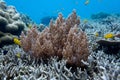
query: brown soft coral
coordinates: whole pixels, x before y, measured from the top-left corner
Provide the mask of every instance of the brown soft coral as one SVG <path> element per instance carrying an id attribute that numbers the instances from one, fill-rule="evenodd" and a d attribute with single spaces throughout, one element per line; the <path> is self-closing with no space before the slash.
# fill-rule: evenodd
<path id="1" fill-rule="evenodd" d="M 64 59 L 65 57 L 68 61 L 68 64 L 71 65 L 78 66 L 82 66 L 81 60 L 82 60 L 86 61 L 88 56 L 89 56 L 88 44 L 87 41 L 86 34 L 82 31 L 78 31 L 77 25 L 74 26 L 74 27 L 70 29 L 69 34 L 68 32 L 67 40 L 64 47 L 63 53 Z"/>
<path id="2" fill-rule="evenodd" d="M 42 32 L 38 32 L 36 28 L 32 28 L 32 29 L 28 31 L 26 37 L 24 33 L 21 34 L 21 44 L 23 48 L 25 51 L 30 53 L 37 58 L 41 58 L 45 59 L 49 58 L 53 56 L 58 56 L 59 58 L 63 58 L 67 59 L 67 63 L 71 65 L 81 66 L 81 60 L 87 60 L 89 53 L 87 39 L 86 35 L 83 31 L 78 29 L 78 25 L 80 24 L 80 21 L 78 17 L 77 16 L 75 11 L 73 11 L 73 13 L 67 18 L 69 19 L 63 19 L 62 14 L 59 14 L 59 15 L 55 23 L 51 20 L 49 27 L 45 28 Z"/>

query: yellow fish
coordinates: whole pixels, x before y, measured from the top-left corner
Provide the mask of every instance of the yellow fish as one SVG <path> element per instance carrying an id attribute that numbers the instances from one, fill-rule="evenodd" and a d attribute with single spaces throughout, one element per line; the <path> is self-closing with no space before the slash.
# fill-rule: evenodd
<path id="1" fill-rule="evenodd" d="M 19 39 L 18 38 L 14 38 L 13 41 L 14 43 L 20 46 L 21 46 L 21 43 Z"/>
<path id="2" fill-rule="evenodd" d="M 86 19 L 84 19 L 83 22 L 85 24 L 89 21 Z"/>
<path id="3" fill-rule="evenodd" d="M 32 24 L 28 24 L 28 28 L 31 29 L 32 28 Z"/>
<path id="4" fill-rule="evenodd" d="M 96 31 L 94 35 L 97 37 L 99 36 L 99 33 L 97 32 Z"/>
<path id="5" fill-rule="evenodd" d="M 108 33 L 104 35 L 104 38 L 107 39 L 114 38 L 114 34 L 112 33 Z"/>
<path id="6" fill-rule="evenodd" d="M 21 56 L 20 52 L 19 54 L 18 52 L 16 55 L 17 58 L 20 58 Z"/>

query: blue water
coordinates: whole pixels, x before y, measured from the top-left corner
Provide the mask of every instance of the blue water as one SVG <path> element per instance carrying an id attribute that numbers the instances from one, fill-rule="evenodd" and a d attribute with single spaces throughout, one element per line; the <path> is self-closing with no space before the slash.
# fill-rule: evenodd
<path id="1" fill-rule="evenodd" d="M 114 13 L 120 13 L 120 0 L 90 0 L 90 3 L 87 5 L 83 4 L 85 3 L 85 0 L 5 0 L 8 5 L 14 5 L 19 12 L 26 14 L 29 16 L 30 16 L 31 19 L 37 23 L 40 23 L 40 19 L 46 16 L 57 16 L 59 12 L 62 12 L 65 18 L 69 14 L 70 14 L 73 9 L 76 9 L 78 15 L 82 18 L 89 18 L 91 14 L 100 13 L 98 12 Z"/>

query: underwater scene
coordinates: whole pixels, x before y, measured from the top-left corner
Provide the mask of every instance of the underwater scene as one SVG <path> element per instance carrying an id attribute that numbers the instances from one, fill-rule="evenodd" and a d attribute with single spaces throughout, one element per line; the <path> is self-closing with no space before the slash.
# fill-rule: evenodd
<path id="1" fill-rule="evenodd" d="M 59 0 L 61 1 L 55 0 L 15 0 L 0 0 L 0 80 L 120 80 L 120 0 Z"/>

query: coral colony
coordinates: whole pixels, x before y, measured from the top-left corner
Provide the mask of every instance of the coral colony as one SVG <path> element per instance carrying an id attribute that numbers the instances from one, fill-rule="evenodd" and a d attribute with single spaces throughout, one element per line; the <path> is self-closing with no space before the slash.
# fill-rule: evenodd
<path id="1" fill-rule="evenodd" d="M 35 28 L 33 28 L 27 32 L 27 36 L 26 37 L 24 33 L 21 34 L 21 46 L 22 46 L 24 51 L 29 52 L 34 56 L 38 58 L 42 58 L 44 59 L 49 58 L 54 56 L 58 56 L 60 59 L 61 57 L 67 59 L 67 63 L 75 66 L 81 66 L 81 61 L 82 59 L 86 61 L 88 56 L 89 56 L 89 53 L 87 39 L 86 35 L 83 31 L 78 29 L 78 26 L 80 22 L 79 18 L 77 16 L 75 11 L 73 11 L 73 13 L 67 18 L 69 19 L 63 19 L 62 15 L 61 13 L 54 24 L 52 20 L 51 21 L 49 27 L 45 28 L 42 32 L 37 31 L 37 29 Z"/>
<path id="2" fill-rule="evenodd" d="M 109 14 L 101 13 L 95 14 L 91 16 L 93 18 L 90 20 L 80 20 L 80 19 L 75 10 L 66 18 L 63 17 L 62 14 L 59 14 L 56 20 L 51 20 L 48 26 L 44 26 L 44 24 L 37 25 L 27 16 L 18 12 L 17 11 L 14 6 L 8 6 L 4 1 L 0 0 L 0 80 L 120 80 L 120 16 L 117 14 Z"/>

